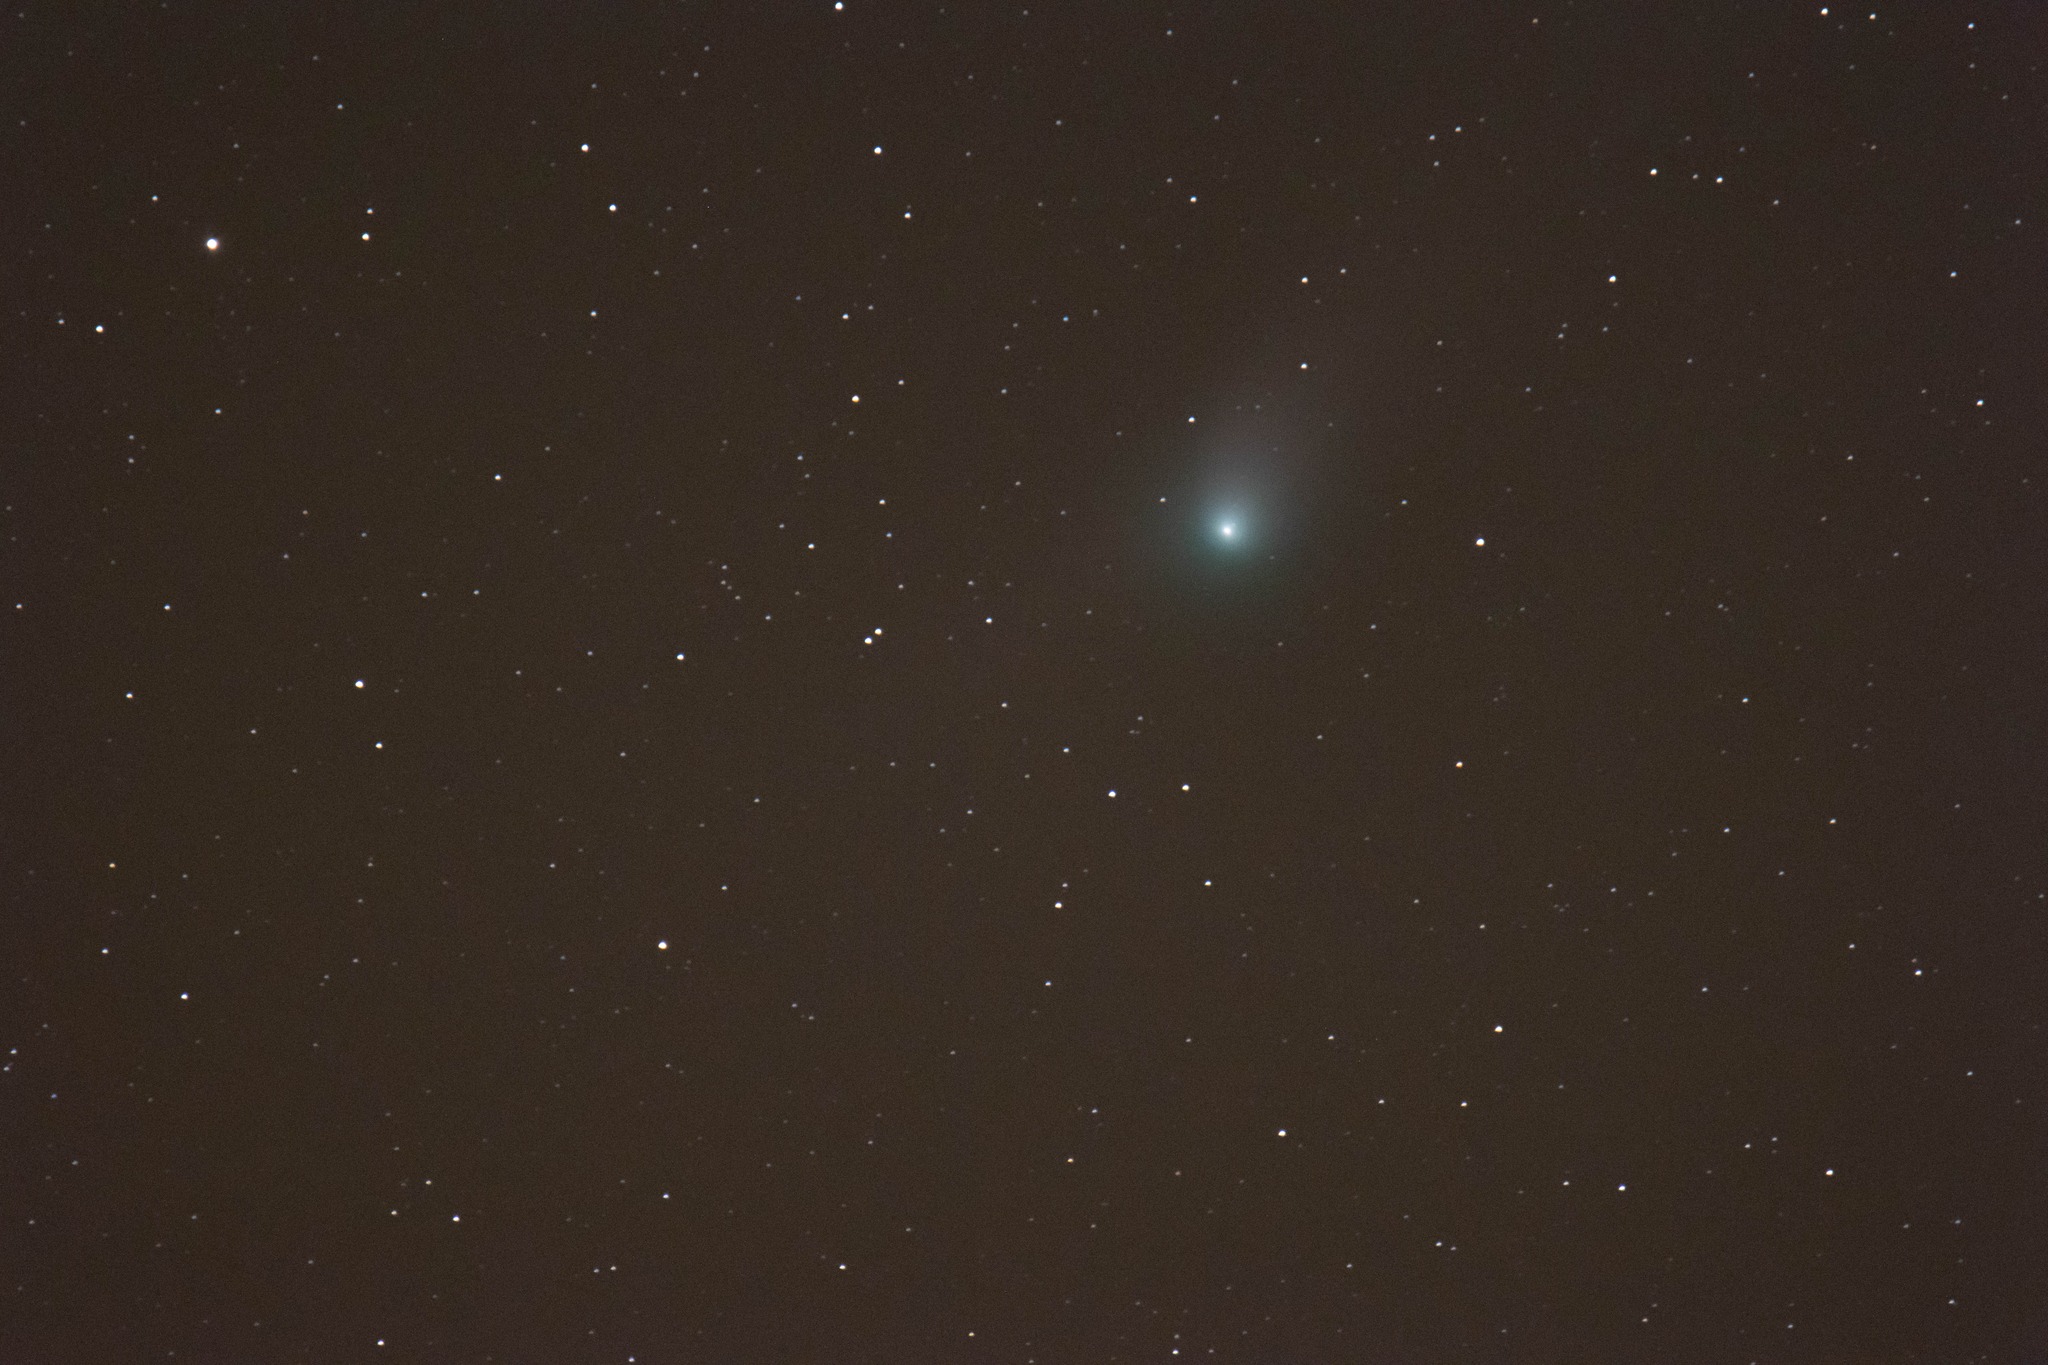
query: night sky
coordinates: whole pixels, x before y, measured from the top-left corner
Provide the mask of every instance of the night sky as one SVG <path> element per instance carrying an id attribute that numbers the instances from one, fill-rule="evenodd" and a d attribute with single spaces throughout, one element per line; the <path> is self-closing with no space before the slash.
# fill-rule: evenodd
<path id="1" fill-rule="evenodd" d="M 2027 1362 L 2048 1359 L 2048 398 L 2048 20 L 2037 5 L 1152 4 L 60 5 L 33 0 L 2 20 L 0 405 L 0 1362 L 1082 1362 Z"/>

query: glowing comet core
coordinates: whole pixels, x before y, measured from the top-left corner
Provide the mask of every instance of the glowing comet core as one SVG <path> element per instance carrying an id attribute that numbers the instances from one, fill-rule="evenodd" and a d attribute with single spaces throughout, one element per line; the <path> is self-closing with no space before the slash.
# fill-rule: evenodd
<path id="1" fill-rule="evenodd" d="M 1234 553 L 1251 550 L 1256 538 L 1256 524 L 1246 508 L 1240 502 L 1219 506 L 1212 505 L 1206 520 L 1206 534 L 1212 547 Z"/>

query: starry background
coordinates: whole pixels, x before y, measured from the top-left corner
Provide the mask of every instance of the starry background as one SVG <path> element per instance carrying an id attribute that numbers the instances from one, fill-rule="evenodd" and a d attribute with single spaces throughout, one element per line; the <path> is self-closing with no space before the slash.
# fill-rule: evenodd
<path id="1" fill-rule="evenodd" d="M 2018 1361 L 2048 1352 L 2048 889 L 2040 376 L 2046 27 L 2036 7 L 1031 5 L 817 3 L 764 5 L 24 7 L 6 17 L 5 404 L 0 403 L 4 889 L 0 935 L 0 1355 L 11 1361 Z"/>

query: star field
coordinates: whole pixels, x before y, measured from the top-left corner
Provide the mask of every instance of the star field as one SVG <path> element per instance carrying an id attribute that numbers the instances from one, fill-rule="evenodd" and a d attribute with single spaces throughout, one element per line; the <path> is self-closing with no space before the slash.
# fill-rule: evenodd
<path id="1" fill-rule="evenodd" d="M 2048 1352 L 2048 836 L 2042 429 L 2043 22 L 2029 8 L 948 6 L 818 2 L 784 6 L 17 10 L 9 26 L 7 402 L 0 403 L 0 1113 L 0 1361 L 549 1362 L 2014 1361 Z"/>

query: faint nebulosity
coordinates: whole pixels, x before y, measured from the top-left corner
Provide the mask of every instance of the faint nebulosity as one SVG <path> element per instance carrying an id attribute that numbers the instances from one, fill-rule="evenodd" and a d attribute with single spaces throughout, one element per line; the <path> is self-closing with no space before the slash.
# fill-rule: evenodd
<path id="1" fill-rule="evenodd" d="M 0 1114 L 0 1361 L 402 1362 L 2005 1362 L 2048 1352 L 2048 564 L 2042 464 L 2048 29 L 2037 6 L 1162 5 L 92 6 L 29 4 L 5 17 L 8 308 L 0 424 Z"/>

